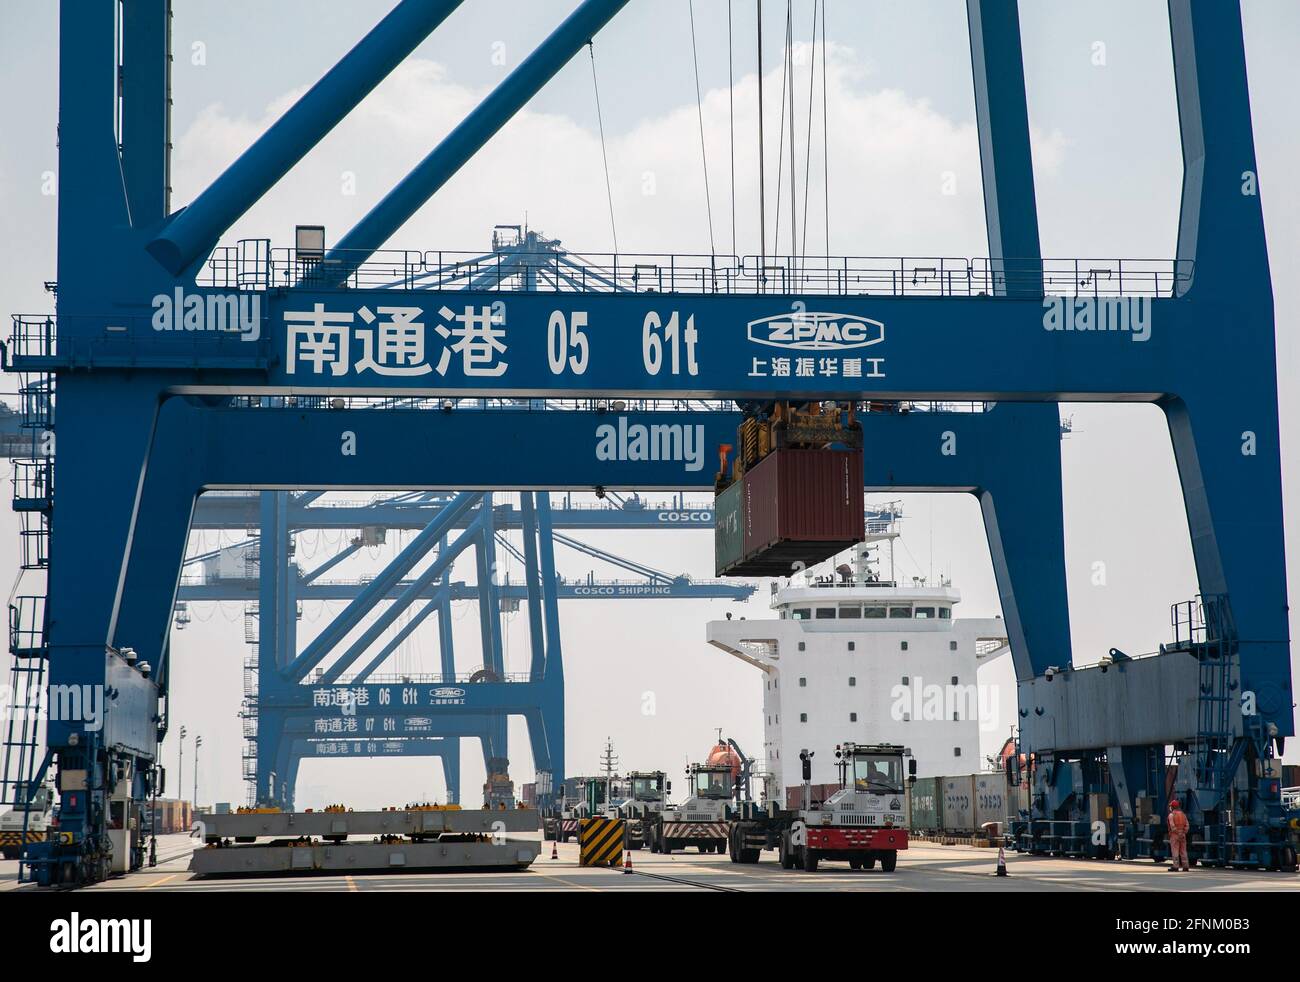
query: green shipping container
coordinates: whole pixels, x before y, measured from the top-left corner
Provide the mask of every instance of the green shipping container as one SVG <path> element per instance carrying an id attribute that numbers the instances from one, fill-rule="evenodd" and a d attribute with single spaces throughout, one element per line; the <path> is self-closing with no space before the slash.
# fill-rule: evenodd
<path id="1" fill-rule="evenodd" d="M 942 827 L 943 795 L 943 778 L 923 778 L 917 780 L 910 790 L 910 828 L 914 831 L 939 831 Z"/>
<path id="2" fill-rule="evenodd" d="M 743 482 L 738 480 L 715 498 L 715 563 L 716 575 L 724 575 L 729 568 L 742 560 L 744 552 L 744 507 Z"/>

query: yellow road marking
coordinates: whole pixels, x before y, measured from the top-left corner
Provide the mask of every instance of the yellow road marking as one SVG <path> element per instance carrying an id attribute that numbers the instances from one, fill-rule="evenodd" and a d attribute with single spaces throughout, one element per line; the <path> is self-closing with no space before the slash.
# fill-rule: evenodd
<path id="1" fill-rule="evenodd" d="M 346 878 L 347 887 L 349 892 L 359 892 L 359 889 L 355 881 L 351 875 L 347 875 Z"/>
<path id="2" fill-rule="evenodd" d="M 590 892 L 605 892 L 598 888 L 592 887 L 586 885 L 555 874 L 548 869 L 544 867 L 536 871 L 549 878 L 554 879 L 559 882 Z"/>
<path id="3" fill-rule="evenodd" d="M 182 874 L 177 873 L 173 873 L 147 884 L 137 889 L 149 889 L 168 882 L 175 879 Z"/>

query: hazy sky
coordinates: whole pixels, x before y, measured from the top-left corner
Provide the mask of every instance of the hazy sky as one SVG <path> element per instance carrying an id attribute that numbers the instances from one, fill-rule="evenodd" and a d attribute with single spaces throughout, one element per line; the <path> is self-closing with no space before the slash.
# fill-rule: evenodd
<path id="1" fill-rule="evenodd" d="M 835 255 L 986 255 L 964 4 L 958 0 L 829 0 L 830 248 Z M 1166 6 L 1159 0 L 1021 0 L 1043 251 L 1049 257 L 1169 258 L 1174 252 L 1181 174 Z M 569 702 L 568 771 L 590 771 L 607 734 L 629 767 L 671 769 L 704 752 L 719 726 L 755 754 L 762 744 L 759 673 L 704 644 L 704 622 L 731 609 L 738 616 L 765 617 L 765 585 L 743 610 L 720 602 L 571 602 L 562 608 Z M 1168 606 L 1196 593 L 1185 521 L 1164 418 L 1151 406 L 1062 407 L 1076 428 L 1064 445 L 1069 582 L 1076 661 L 1091 662 L 1112 646 L 1146 653 L 1168 638 Z M 228 235 L 267 235 L 283 246 L 296 223 L 322 223 L 335 241 L 573 7 L 572 0 L 468 0 L 455 15 Z M 392 6 L 389 0 L 177 0 L 174 20 L 174 207 L 187 202 Z M 594 45 L 621 251 L 706 252 L 710 246 L 687 0 L 633 0 Z M 579 252 L 608 251 L 611 238 L 589 57 L 584 52 L 399 234 L 393 245 L 482 251 L 497 223 L 529 222 Z M 12 313 L 50 309 L 41 285 L 54 277 L 54 195 L 41 193 L 55 162 L 57 5 L 46 0 L 5 0 L 0 6 L 0 68 L 11 94 L 0 106 L 0 295 Z M 1288 0 L 1248 0 L 1244 5 L 1257 144 L 1276 291 L 1284 442 L 1290 449 L 1296 427 L 1296 269 L 1300 158 L 1294 107 L 1300 5 Z M 242 800 L 238 707 L 245 649 L 240 608 L 195 610 L 197 622 L 174 639 L 172 718 L 204 736 L 201 799 Z M 982 617 L 1000 612 L 978 508 L 965 496 L 909 496 L 900 565 L 908 575 L 944 570 L 965 595 L 959 613 Z M 714 243 L 719 253 L 732 250 L 731 140 L 726 2 L 695 0 Z M 442 794 L 440 777 L 421 761 L 304 764 L 299 803 L 379 804 Z M 734 3 L 737 251 L 758 249 L 754 3 Z M 590 535 L 592 541 L 662 568 L 704 577 L 711 571 L 712 537 L 699 532 Z M 766 0 L 768 92 L 779 92 L 785 3 Z M 813 137 L 808 239 L 825 242 L 820 118 Z M 461 671 L 479 666 L 473 605 L 463 605 L 457 626 Z M 409 668 L 437 663 L 433 621 L 402 654 Z M 769 97 L 769 180 L 775 185 L 780 100 Z M 6 510 L 0 518 L 12 548 L 0 555 L 0 576 L 16 572 L 16 523 Z M 802 154 L 809 67 L 796 68 L 796 117 Z M 522 725 L 511 728 L 517 781 L 530 776 Z M 524 616 L 510 627 L 511 665 L 526 660 Z M 812 0 L 794 0 L 797 42 L 810 35 Z M 465 745 L 467 801 L 481 778 L 477 749 Z M 324 611 L 308 605 L 301 628 L 303 643 L 319 628 Z M 1299 474 L 1290 453 L 1283 454 L 1289 506 Z M 560 555 L 561 572 L 585 573 L 591 561 Z M 299 549 L 328 555 L 329 544 L 309 535 Z M 645 692 L 656 693 L 656 716 L 641 715 Z M 1097 561 L 1107 564 L 1106 586 L 1090 582 Z M 1296 508 L 1289 508 L 1288 543 L 1295 553 Z M 783 234 L 788 242 L 788 190 L 783 189 Z M 358 575 L 377 556 L 339 570 Z M 802 213 L 804 161 L 797 168 Z"/>

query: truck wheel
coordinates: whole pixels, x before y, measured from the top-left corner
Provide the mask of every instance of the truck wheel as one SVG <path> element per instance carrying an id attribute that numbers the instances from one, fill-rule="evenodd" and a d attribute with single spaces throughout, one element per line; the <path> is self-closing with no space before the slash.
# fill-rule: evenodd
<path id="1" fill-rule="evenodd" d="M 897 851 L 888 851 L 881 854 L 880 860 L 882 872 L 891 873 L 895 871 L 897 862 Z"/>
<path id="2" fill-rule="evenodd" d="M 849 862 L 850 870 L 857 871 L 862 869 L 864 861 L 859 859 L 851 859 Z"/>
<path id="3" fill-rule="evenodd" d="M 740 849 L 738 862 L 745 864 L 757 864 L 760 860 L 761 850 L 757 849 Z"/>
<path id="4" fill-rule="evenodd" d="M 802 867 L 805 872 L 815 872 L 818 867 L 818 855 L 817 850 L 805 845 L 801 850 L 802 856 Z"/>
<path id="5" fill-rule="evenodd" d="M 715 852 L 721 855 L 730 853 L 730 843 L 725 839 L 720 839 L 716 841 L 714 846 Z"/>
<path id="6" fill-rule="evenodd" d="M 866 858 L 862 862 L 862 868 L 866 870 L 874 870 L 876 863 L 876 856 L 871 856 Z"/>
<path id="7" fill-rule="evenodd" d="M 794 869 L 794 864 L 790 841 L 789 831 L 783 831 L 780 835 L 778 846 L 778 853 L 779 863 L 782 869 L 789 870 Z"/>
<path id="8" fill-rule="evenodd" d="M 732 863 L 739 863 L 741 860 L 741 851 L 738 845 L 739 839 L 741 834 L 739 828 L 734 828 L 729 831 L 728 846 L 728 850 L 729 857 Z"/>

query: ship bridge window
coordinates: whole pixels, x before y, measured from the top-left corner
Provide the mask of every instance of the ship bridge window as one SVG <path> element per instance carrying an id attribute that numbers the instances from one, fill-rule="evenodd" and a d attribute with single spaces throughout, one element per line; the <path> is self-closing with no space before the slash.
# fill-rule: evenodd
<path id="1" fill-rule="evenodd" d="M 835 619 L 836 615 L 836 608 L 816 608 L 816 619 Z"/>
<path id="2" fill-rule="evenodd" d="M 841 605 L 839 608 L 839 617 L 842 619 L 860 619 L 862 615 L 861 605 Z"/>
<path id="3" fill-rule="evenodd" d="M 795 608 L 791 610 L 791 618 L 795 620 L 806 620 L 811 618 L 811 608 Z"/>
<path id="4" fill-rule="evenodd" d="M 889 619 L 910 619 L 912 616 L 912 607 L 890 607 L 888 613 Z"/>
<path id="5" fill-rule="evenodd" d="M 867 619 L 882 619 L 886 617 L 887 613 L 886 607 L 882 605 L 866 605 L 864 608 L 864 617 Z"/>
<path id="6" fill-rule="evenodd" d="M 935 607 L 916 607 L 914 616 L 919 619 L 934 619 L 935 615 Z"/>
<path id="7" fill-rule="evenodd" d="M 947 607 L 940 607 L 938 610 L 939 619 L 951 619 L 951 608 Z"/>

